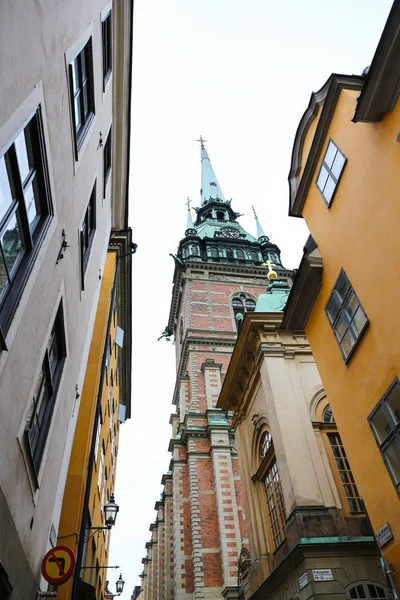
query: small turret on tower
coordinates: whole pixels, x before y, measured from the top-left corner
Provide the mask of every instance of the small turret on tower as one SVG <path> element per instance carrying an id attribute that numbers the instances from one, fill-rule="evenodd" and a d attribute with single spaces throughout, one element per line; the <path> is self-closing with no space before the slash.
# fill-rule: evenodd
<path id="1" fill-rule="evenodd" d="M 252 207 L 254 215 L 256 221 L 257 233 L 258 240 L 261 242 L 266 241 L 264 242 L 268 242 L 269 240 L 268 236 L 265 234 L 261 224 L 258 219 L 255 209 L 253 204 Z"/>

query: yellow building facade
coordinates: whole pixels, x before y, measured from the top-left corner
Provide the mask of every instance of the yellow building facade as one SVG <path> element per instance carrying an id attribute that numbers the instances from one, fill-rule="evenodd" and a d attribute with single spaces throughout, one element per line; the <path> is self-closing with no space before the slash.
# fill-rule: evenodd
<path id="1" fill-rule="evenodd" d="M 64 495 L 57 544 L 70 547 L 75 554 L 76 564 L 73 577 L 65 584 L 59 587 L 58 598 L 68 600 L 94 599 L 102 600 L 104 596 L 110 538 L 110 530 L 106 528 L 104 507 L 113 498 L 115 483 L 120 426 L 130 414 L 130 378 L 131 358 L 130 335 L 131 293 L 131 257 L 129 253 L 131 246 L 131 231 L 112 233 L 100 285 L 101 287 L 94 328 L 81 398 Z"/>
<path id="2" fill-rule="evenodd" d="M 283 327 L 293 330 L 305 329 L 345 447 L 359 491 L 365 503 L 378 544 L 396 583 L 400 586 L 400 385 L 400 326 L 397 316 L 400 303 L 400 240 L 397 227 L 400 217 L 399 189 L 400 185 L 400 114 L 398 64 L 400 48 L 400 3 L 395 1 L 371 65 L 361 76 L 332 75 L 320 91 L 313 94 L 296 133 L 289 176 L 290 194 L 290 215 L 304 218 L 311 232 L 286 309 Z"/>

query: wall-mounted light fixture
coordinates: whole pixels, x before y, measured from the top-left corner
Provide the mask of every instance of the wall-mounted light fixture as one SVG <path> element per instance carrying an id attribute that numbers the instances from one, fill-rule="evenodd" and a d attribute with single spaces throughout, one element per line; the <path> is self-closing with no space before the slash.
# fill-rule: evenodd
<path id="1" fill-rule="evenodd" d="M 64 258 L 65 251 L 69 246 L 67 242 L 65 230 L 63 228 L 62 233 L 62 242 L 60 250 L 57 256 L 56 264 L 57 264 L 61 261 L 60 260 Z"/>

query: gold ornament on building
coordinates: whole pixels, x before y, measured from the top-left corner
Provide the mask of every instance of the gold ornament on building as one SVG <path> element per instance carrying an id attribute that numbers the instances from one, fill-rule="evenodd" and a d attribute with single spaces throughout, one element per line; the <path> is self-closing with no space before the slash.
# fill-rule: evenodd
<path id="1" fill-rule="evenodd" d="M 277 278 L 277 274 L 276 271 L 274 271 L 272 267 L 273 267 L 277 266 L 269 260 L 266 261 L 266 262 L 261 265 L 264 266 L 268 267 L 268 272 L 267 276 L 268 280 L 276 279 Z"/>

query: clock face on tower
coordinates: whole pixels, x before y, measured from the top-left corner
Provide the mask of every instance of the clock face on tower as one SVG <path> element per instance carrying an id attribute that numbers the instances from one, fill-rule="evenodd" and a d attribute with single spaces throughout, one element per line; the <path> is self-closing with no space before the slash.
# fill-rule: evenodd
<path id="1" fill-rule="evenodd" d="M 221 233 L 224 237 L 231 238 L 238 238 L 240 234 L 238 230 L 233 228 L 227 227 L 226 228 L 222 228 Z"/>

